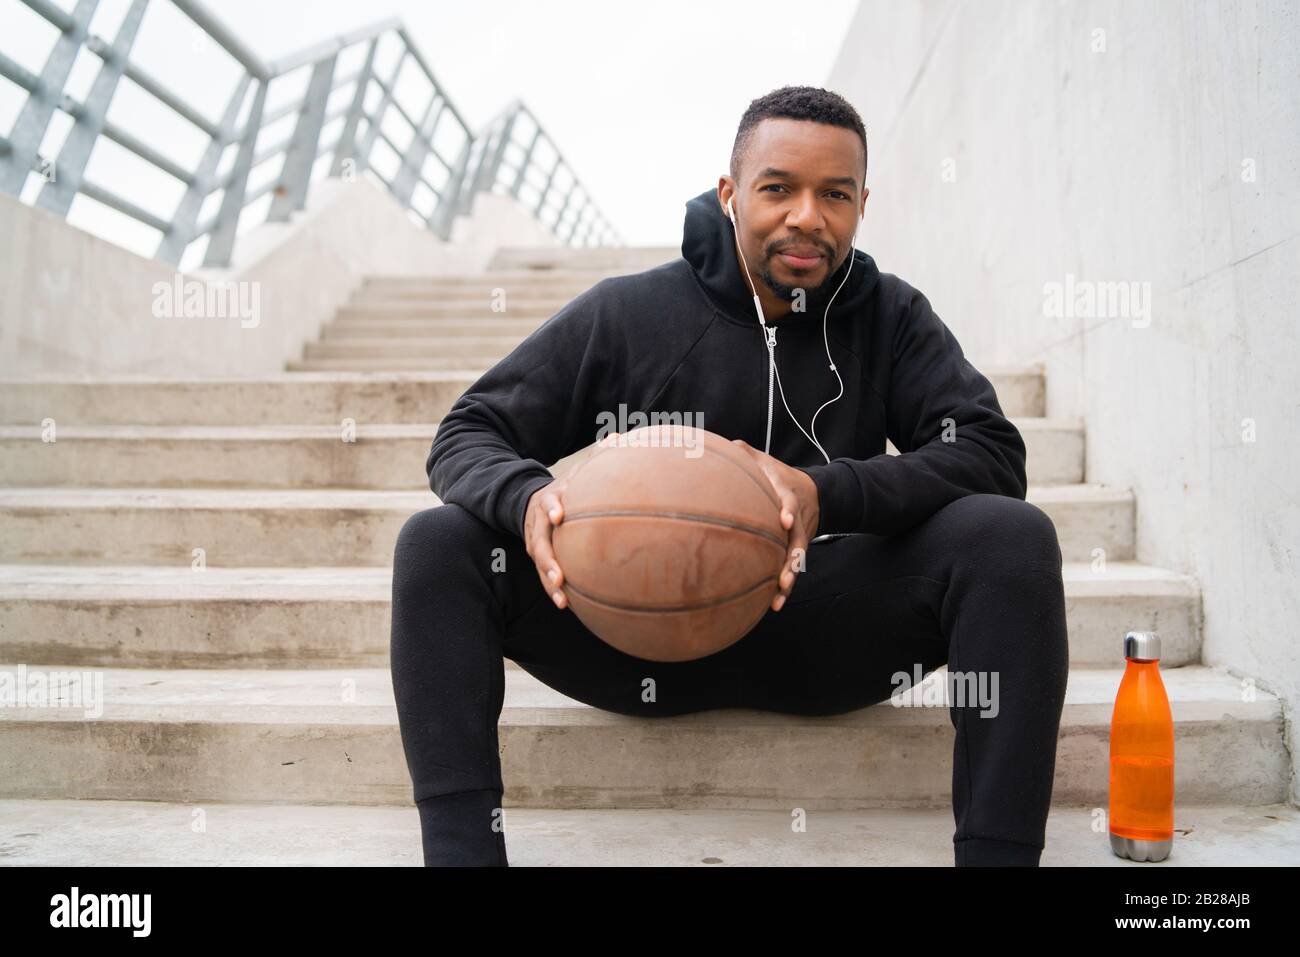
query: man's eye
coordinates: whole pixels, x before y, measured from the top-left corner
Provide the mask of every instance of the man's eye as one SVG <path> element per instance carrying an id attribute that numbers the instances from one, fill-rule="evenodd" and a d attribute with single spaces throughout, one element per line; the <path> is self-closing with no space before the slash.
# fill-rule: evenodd
<path id="1" fill-rule="evenodd" d="M 768 184 L 760 188 L 760 191 L 770 189 L 777 189 L 784 188 L 779 184 Z"/>
<path id="2" fill-rule="evenodd" d="M 840 191 L 833 191 L 836 196 L 841 197 L 847 199 L 849 198 L 847 194 Z"/>

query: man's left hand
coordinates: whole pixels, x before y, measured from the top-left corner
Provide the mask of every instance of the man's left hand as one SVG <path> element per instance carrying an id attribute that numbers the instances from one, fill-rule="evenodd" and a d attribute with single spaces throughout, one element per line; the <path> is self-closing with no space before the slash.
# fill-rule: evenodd
<path id="1" fill-rule="evenodd" d="M 742 440 L 734 438 L 733 443 L 747 451 L 754 459 L 771 483 L 781 501 L 781 523 L 790 532 L 789 548 L 779 580 L 778 593 L 773 599 L 772 611 L 780 611 L 793 588 L 796 573 L 806 568 L 806 556 L 808 545 L 817 532 L 820 519 L 819 500 L 816 485 L 808 474 L 750 446 Z"/>

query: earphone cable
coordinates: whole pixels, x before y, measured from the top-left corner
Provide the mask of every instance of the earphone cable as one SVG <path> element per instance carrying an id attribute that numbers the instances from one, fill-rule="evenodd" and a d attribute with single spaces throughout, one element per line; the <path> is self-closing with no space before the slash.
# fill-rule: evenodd
<path id="1" fill-rule="evenodd" d="M 850 245 L 849 266 L 844 277 L 828 302 L 824 312 L 823 327 L 823 340 L 830 370 L 835 373 L 840 391 L 835 397 L 822 404 L 814 414 L 810 423 L 813 435 L 805 431 L 790 409 L 781 384 L 775 360 L 775 328 L 767 325 L 756 290 L 740 245 L 738 233 L 735 237 L 738 251 L 751 289 L 756 310 L 765 338 L 769 356 L 769 384 L 767 430 L 764 452 L 770 455 L 770 444 L 773 406 L 773 378 L 781 394 L 783 405 L 791 419 L 800 431 L 823 456 L 829 465 L 831 459 L 815 437 L 815 419 L 820 412 L 843 396 L 844 392 L 843 380 L 829 351 L 827 325 L 830 306 L 846 282 L 851 271 L 853 255 L 853 243 L 856 239 L 856 225 Z M 734 207 L 729 199 L 728 208 L 734 231 L 736 227 Z"/>

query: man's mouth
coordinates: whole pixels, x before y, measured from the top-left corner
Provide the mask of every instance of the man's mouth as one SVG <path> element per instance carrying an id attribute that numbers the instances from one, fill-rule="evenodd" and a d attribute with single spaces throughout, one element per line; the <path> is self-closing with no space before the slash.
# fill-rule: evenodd
<path id="1" fill-rule="evenodd" d="M 811 247 L 791 247 L 779 251 L 778 255 L 787 266 L 796 269 L 805 269 L 815 267 L 824 257 L 820 251 Z"/>

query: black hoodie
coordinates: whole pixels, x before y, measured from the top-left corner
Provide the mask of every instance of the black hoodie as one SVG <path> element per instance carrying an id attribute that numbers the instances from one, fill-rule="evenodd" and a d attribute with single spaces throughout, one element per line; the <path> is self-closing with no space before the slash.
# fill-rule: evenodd
<path id="1" fill-rule="evenodd" d="M 681 258 L 633 275 L 605 277 L 561 308 L 468 389 L 440 422 L 426 465 L 430 488 L 443 502 L 459 504 L 490 526 L 521 537 L 530 494 L 554 479 L 547 466 L 595 442 L 619 413 L 693 413 L 685 422 L 763 450 L 768 427 L 769 363 L 767 345 L 736 252 L 733 228 L 712 188 L 687 202 Z M 979 492 L 1023 498 L 1027 495 L 1026 450 L 1021 434 L 1003 414 L 991 382 L 967 361 L 958 342 L 921 293 L 894 275 L 880 272 L 871 256 L 855 248 L 833 276 L 833 290 L 848 269 L 848 280 L 833 299 L 823 340 L 824 301 L 768 322 L 776 332 L 775 361 L 781 384 L 773 399 L 770 454 L 812 476 L 819 495 L 819 534 L 862 532 L 890 535 L 909 529 L 954 499 Z M 826 341 L 843 383 L 844 394 L 817 415 L 816 438 L 832 461 L 828 462 L 806 436 L 814 412 L 841 390 L 826 360 Z M 886 454 L 887 436 L 901 454 Z"/>

